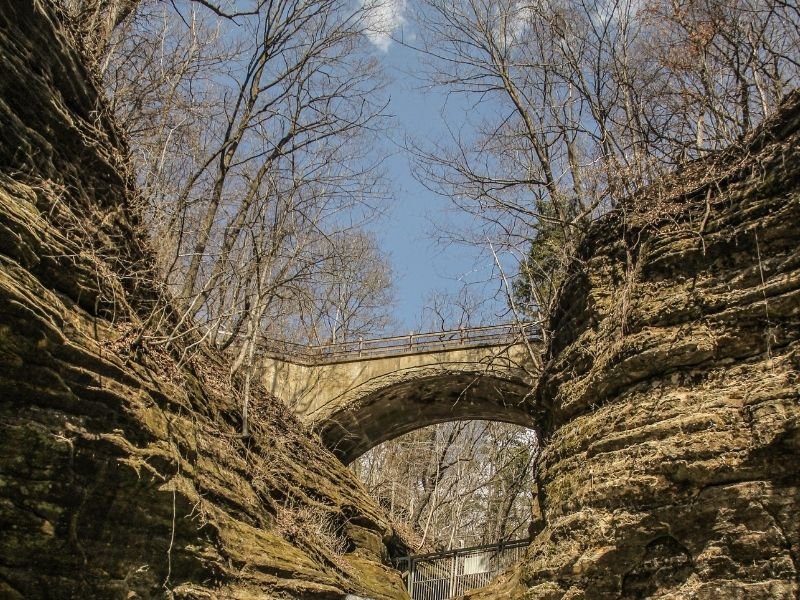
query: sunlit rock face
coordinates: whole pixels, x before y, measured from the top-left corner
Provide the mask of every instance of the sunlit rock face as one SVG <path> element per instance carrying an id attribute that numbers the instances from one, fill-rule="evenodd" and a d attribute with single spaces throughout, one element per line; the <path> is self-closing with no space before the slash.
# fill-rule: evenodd
<path id="1" fill-rule="evenodd" d="M 528 599 L 790 599 L 800 595 L 800 179 L 800 94 L 787 101 L 781 114 L 741 147 L 694 164 L 603 218 L 592 227 L 579 262 L 565 286 L 550 325 L 554 335 L 536 399 L 546 411 L 538 497 L 543 518 L 524 564 L 514 576 L 516 595 Z"/>
<path id="2" fill-rule="evenodd" d="M 0 0 L 0 598 L 275 598 L 338 599 L 346 597 L 407 598 L 398 574 L 384 565 L 391 531 L 381 511 L 369 501 L 362 487 L 332 454 L 307 437 L 298 422 L 263 392 L 255 399 L 252 437 L 241 439 L 239 398 L 223 359 L 207 351 L 180 362 L 180 342 L 172 352 L 152 339 L 166 330 L 173 317 L 159 289 L 132 203 L 135 193 L 125 167 L 125 148 L 78 53 L 46 1 Z"/>

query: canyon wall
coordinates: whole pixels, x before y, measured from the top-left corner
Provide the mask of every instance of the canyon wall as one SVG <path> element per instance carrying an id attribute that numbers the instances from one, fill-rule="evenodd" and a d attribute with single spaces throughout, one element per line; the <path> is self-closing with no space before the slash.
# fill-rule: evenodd
<path id="1" fill-rule="evenodd" d="M 630 201 L 621 204 L 592 226 L 576 266 L 564 286 L 549 328 L 554 332 L 537 395 L 544 450 L 539 464 L 535 535 L 524 563 L 494 588 L 470 597 L 523 597 L 528 600 L 679 599 L 788 599 L 800 596 L 800 229 L 800 94 L 788 98 L 781 113 L 750 138 L 726 152 L 694 163 Z"/>
<path id="2" fill-rule="evenodd" d="M 160 288 L 134 208 L 137 194 L 126 165 L 126 149 L 75 46 L 47 2 L 0 0 L 0 570 L 0 598 L 343 598 L 350 594 L 378 599 L 406 598 L 398 574 L 384 565 L 392 532 L 384 516 L 345 467 L 305 435 L 302 426 L 262 389 L 255 395 L 252 437 L 241 439 L 241 399 L 221 357 L 191 348 L 191 335 L 162 344 L 174 316 Z M 524 563 L 493 589 L 472 597 L 544 599 L 787 599 L 800 597 L 800 213 L 800 95 L 795 95 L 766 127 L 728 152 L 697 162 L 612 211 L 592 227 L 551 320 L 547 360 L 536 394 L 542 444 L 532 542 Z"/>
<path id="3" fill-rule="evenodd" d="M 193 344 L 190 331 L 168 344 L 162 342 L 176 320 L 159 286 L 134 207 L 137 195 L 126 165 L 126 148 L 67 29 L 48 2 L 0 0 L 0 403 L 0 598 L 278 598 L 337 599 L 346 597 L 407 598 L 398 574 L 384 565 L 392 532 L 383 514 L 343 464 L 304 433 L 303 427 L 263 390 L 257 390 L 251 412 L 252 436 L 241 438 L 241 399 L 222 358 Z"/>

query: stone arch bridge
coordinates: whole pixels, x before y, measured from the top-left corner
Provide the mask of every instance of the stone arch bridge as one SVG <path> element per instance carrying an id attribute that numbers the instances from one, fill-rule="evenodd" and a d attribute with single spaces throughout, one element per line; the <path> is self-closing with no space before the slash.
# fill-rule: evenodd
<path id="1" fill-rule="evenodd" d="M 466 419 L 485 419 L 533 427 L 533 421 L 527 400 L 536 376 L 533 357 L 539 353 L 540 331 L 530 325 L 498 325 L 494 326 L 357 341 L 319 346 L 305 346 L 284 342 L 265 341 L 262 347 L 262 379 L 268 390 L 281 399 L 308 425 L 320 435 L 323 443 L 347 464 L 376 445 L 422 427 L 442 422 Z"/>

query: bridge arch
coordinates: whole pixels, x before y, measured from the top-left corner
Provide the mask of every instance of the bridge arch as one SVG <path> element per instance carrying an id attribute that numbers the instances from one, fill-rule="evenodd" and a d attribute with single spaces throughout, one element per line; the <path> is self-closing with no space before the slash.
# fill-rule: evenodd
<path id="1" fill-rule="evenodd" d="M 372 391 L 356 390 L 351 399 L 343 399 L 336 409 L 312 425 L 318 432 L 324 444 L 344 462 L 348 464 L 375 446 L 420 428 L 444 422 L 475 419 L 506 422 L 531 428 L 535 426 L 531 414 L 526 408 L 526 397 L 531 387 L 521 380 L 513 380 L 490 373 L 450 369 L 443 372 L 439 369 L 415 369 L 407 371 L 395 372 L 372 382 Z"/>
<path id="2" fill-rule="evenodd" d="M 285 351 L 264 356 L 262 380 L 273 393 L 286 402 L 303 421 L 319 434 L 325 446 L 347 463 L 379 444 L 419 428 L 443 422 L 476 419 L 505 422 L 535 428 L 528 398 L 533 382 L 530 354 L 530 333 L 524 343 L 510 327 L 492 328 L 397 337 L 354 343 L 349 350 L 325 354 L 313 348 L 302 356 L 298 347 L 292 355 Z"/>

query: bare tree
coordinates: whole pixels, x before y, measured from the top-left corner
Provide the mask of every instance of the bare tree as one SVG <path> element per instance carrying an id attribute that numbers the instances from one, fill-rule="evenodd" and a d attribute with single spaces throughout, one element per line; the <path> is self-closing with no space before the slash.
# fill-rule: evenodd
<path id="1" fill-rule="evenodd" d="M 337 0 L 268 3 L 242 26 L 244 35 L 241 51 L 229 62 L 226 85 L 215 86 L 220 112 L 212 124 L 214 135 L 204 139 L 182 181 L 169 222 L 170 228 L 190 223 L 192 227 L 179 227 L 180 241 L 171 274 L 174 280 L 180 279 L 178 294 L 189 317 L 201 312 L 226 271 L 237 245 L 245 240 L 248 221 L 254 206 L 268 198 L 289 193 L 296 197 L 298 187 L 317 183 L 312 195 L 325 201 L 349 202 L 369 196 L 369 189 L 363 189 L 365 171 L 371 167 L 364 156 L 356 156 L 356 149 L 365 147 L 364 140 L 354 139 L 380 117 L 382 106 L 374 102 L 379 86 L 374 58 L 357 48 L 362 35 L 364 14 Z M 341 174 L 355 166 L 356 172 Z"/>
<path id="2" fill-rule="evenodd" d="M 371 331 L 387 323 L 391 271 L 364 227 L 380 213 L 381 204 L 388 196 L 381 169 L 380 133 L 385 127 L 382 73 L 367 36 L 372 7 L 343 0 L 292 0 L 236 2 L 187 0 L 165 3 L 148 0 L 61 0 L 66 14 L 79 24 L 94 69 L 106 82 L 110 106 L 128 135 L 133 165 L 143 200 L 142 212 L 152 235 L 168 293 L 178 314 L 169 316 L 170 333 L 163 342 L 191 333 L 191 344 L 182 344 L 186 352 L 205 340 L 232 352 L 231 372 L 242 375 L 246 434 L 249 391 L 258 344 L 266 333 L 279 338 L 307 322 L 317 335 L 333 338 Z M 300 335 L 311 340 L 311 331 Z"/>
<path id="3" fill-rule="evenodd" d="M 788 92 L 797 86 L 800 63 L 800 25 L 797 18 L 797 7 L 776 0 L 738 0 L 731 2 L 716 0 L 683 0 L 671 2 L 651 2 L 643 9 L 641 18 L 648 30 L 657 35 L 643 44 L 643 52 L 658 66 L 661 75 L 658 90 L 646 86 L 641 89 L 643 98 L 649 100 L 649 118 L 662 151 L 673 161 L 697 157 L 706 152 L 724 147 L 735 141 L 772 113 Z"/>
<path id="4" fill-rule="evenodd" d="M 683 161 L 732 142 L 769 114 L 797 81 L 800 40 L 795 9 L 777 0 L 741 0 L 732 3 L 719 0 L 633 1 L 554 0 L 533 4 L 507 0 L 424 0 L 417 21 L 425 39 L 419 50 L 428 57 L 430 82 L 464 98 L 476 109 L 467 128 L 452 119 L 450 139 L 410 146 L 416 157 L 418 177 L 430 188 L 447 197 L 481 224 L 459 240 L 477 245 L 492 244 L 516 256 L 520 268 L 518 289 L 534 314 L 546 308 L 589 222 L 621 198 Z"/>
<path id="5" fill-rule="evenodd" d="M 391 269 L 374 236 L 365 231 L 331 236 L 325 240 L 332 245 L 330 256 L 313 282 L 302 290 L 301 308 L 294 317 L 292 329 L 296 331 L 295 338 L 306 343 L 319 344 L 347 342 L 383 331 L 391 326 L 392 318 L 390 313 L 393 302 Z"/>
<path id="6" fill-rule="evenodd" d="M 300 300 L 315 284 L 314 279 L 330 281 L 333 256 L 348 246 L 341 240 L 365 238 L 360 226 L 370 220 L 387 193 L 381 182 L 380 154 L 375 152 L 372 128 L 382 125 L 381 73 L 365 39 L 368 9 L 337 0 L 308 0 L 300 1 L 239 3 L 235 14 L 222 5 L 205 2 L 162 3 L 142 2 L 114 25 L 100 66 L 107 82 L 112 105 L 129 134 L 139 182 L 147 200 L 145 211 L 159 249 L 162 268 L 183 312 L 183 331 L 186 323 L 197 322 L 214 342 L 227 347 L 245 331 L 260 332 L 257 323 L 289 308 L 277 309 L 278 302 L 293 302 L 295 311 L 309 304 Z M 117 10 L 107 3 L 68 0 L 79 15 L 92 3 L 96 12 Z M 366 256 L 381 272 L 385 263 Z M 388 285 L 385 269 L 379 278 L 384 288 Z"/>
<path id="7" fill-rule="evenodd" d="M 534 459 L 537 455 L 535 438 L 532 432 L 504 424 L 481 421 L 464 421 L 437 425 L 422 429 L 377 447 L 356 461 L 353 466 L 370 491 L 384 506 L 395 520 L 416 534 L 417 550 L 447 548 L 521 538 L 526 535 L 529 522 Z"/>

